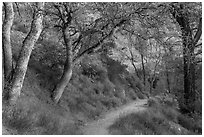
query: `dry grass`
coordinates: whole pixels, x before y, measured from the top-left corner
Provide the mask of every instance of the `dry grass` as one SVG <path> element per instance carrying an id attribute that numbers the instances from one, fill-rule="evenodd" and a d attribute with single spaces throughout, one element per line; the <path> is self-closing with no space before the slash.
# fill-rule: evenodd
<path id="1" fill-rule="evenodd" d="M 188 117 L 188 118 L 179 113 L 176 108 L 172 107 L 174 102 L 169 102 L 169 101 L 161 103 L 160 100 L 156 99 L 150 99 L 148 103 L 150 107 L 147 111 L 134 114 L 134 113 L 121 118 L 117 120 L 114 124 L 109 127 L 109 130 L 111 134 L 130 135 L 140 134 L 145 135 L 172 135 L 197 134 L 201 134 L 201 130 L 202 128 L 200 127 Z"/>
<path id="2" fill-rule="evenodd" d="M 72 117 L 69 112 L 64 111 L 60 111 L 60 110 L 56 108 L 52 108 L 45 104 L 41 104 L 42 102 L 38 103 L 34 101 L 30 101 L 34 104 L 25 105 L 27 106 L 22 106 L 21 102 L 17 102 L 19 103 L 17 105 L 13 107 L 9 106 L 4 106 L 3 112 L 2 117 L 3 115 L 3 125 L 18 132 L 18 134 L 32 134 L 36 135 L 43 134 L 47 135 L 48 134 L 55 134 L 53 135 L 60 134 L 58 135 L 65 134 L 80 134 L 79 132 L 77 133 L 77 127 L 71 117 Z M 28 104 L 30 102 L 23 99 L 25 104 L 25 100 Z"/>
<path id="3" fill-rule="evenodd" d="M 11 106 L 7 105 L 5 101 L 3 102 L 2 115 L 2 119 L 3 125 L 7 127 L 16 131 L 17 131 L 17 134 L 37 134 L 35 135 L 42 134 L 80 134 L 80 132 L 78 132 L 77 125 L 75 125 L 74 120 L 71 114 L 68 110 L 63 109 L 60 105 L 56 105 L 50 100 L 49 93 L 44 89 L 38 85 L 38 79 L 36 79 L 36 74 L 32 71 L 29 70 L 27 73 L 22 91 L 21 96 L 15 106 Z"/>

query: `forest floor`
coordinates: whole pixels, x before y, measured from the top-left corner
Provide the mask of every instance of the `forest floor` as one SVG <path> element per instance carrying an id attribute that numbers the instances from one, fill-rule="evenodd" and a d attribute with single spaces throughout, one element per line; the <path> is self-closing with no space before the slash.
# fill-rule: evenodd
<path id="1" fill-rule="evenodd" d="M 82 133 L 85 135 L 107 135 L 109 134 L 108 129 L 108 127 L 114 123 L 115 121 L 116 120 L 121 117 L 131 113 L 135 113 L 143 111 L 147 109 L 147 107 L 145 106 L 147 103 L 147 99 L 141 99 L 143 100 L 138 100 L 125 105 L 120 107 L 115 110 L 110 111 L 104 114 L 100 119 L 93 121 L 87 123 L 82 129 Z"/>

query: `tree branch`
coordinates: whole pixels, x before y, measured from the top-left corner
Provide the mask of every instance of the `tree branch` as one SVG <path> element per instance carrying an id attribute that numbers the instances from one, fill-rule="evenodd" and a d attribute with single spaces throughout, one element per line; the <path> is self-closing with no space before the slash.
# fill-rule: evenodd
<path id="1" fill-rule="evenodd" d="M 115 28 L 121 25 L 121 22 L 125 23 L 124 22 L 124 20 L 122 20 L 116 24 L 113 25 L 115 26 L 113 26 L 111 31 L 103 37 L 102 38 L 101 40 L 100 40 L 95 44 L 87 49 L 86 49 L 82 52 L 79 54 L 78 55 L 73 61 L 74 62 L 77 60 L 83 55 L 87 53 L 92 51 L 94 49 L 100 46 L 100 45 L 106 38 L 110 37 L 113 33 Z"/>
<path id="2" fill-rule="evenodd" d="M 202 63 L 202 59 L 200 60 L 198 60 L 194 62 L 195 64 Z"/>
<path id="3" fill-rule="evenodd" d="M 62 21 L 64 25 L 66 23 L 62 13 L 58 4 L 57 6 L 55 3 L 54 7 L 58 10 L 58 14 L 54 14 L 57 15 Z"/>
<path id="4" fill-rule="evenodd" d="M 200 54 L 202 54 L 202 50 L 200 50 L 202 49 L 198 50 L 198 52 L 194 54 L 196 56 Z"/>
<path id="5" fill-rule="evenodd" d="M 194 37 L 194 41 L 193 39 L 194 45 L 196 45 L 200 38 L 202 33 L 202 18 L 200 18 L 197 31 Z"/>
<path id="6" fill-rule="evenodd" d="M 200 46 L 202 46 L 202 43 L 198 43 L 200 44 L 195 45 L 195 49 L 196 48 Z"/>

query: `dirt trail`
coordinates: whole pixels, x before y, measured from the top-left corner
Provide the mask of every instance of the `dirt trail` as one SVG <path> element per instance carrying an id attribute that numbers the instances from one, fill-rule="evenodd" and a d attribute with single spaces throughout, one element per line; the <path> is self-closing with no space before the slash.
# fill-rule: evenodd
<path id="1" fill-rule="evenodd" d="M 146 109 L 145 104 L 147 104 L 147 99 L 142 99 L 144 100 L 138 100 L 130 103 L 121 107 L 120 107 L 116 110 L 110 111 L 112 112 L 107 112 L 103 117 L 98 120 L 89 123 L 84 127 L 83 127 L 82 131 L 84 135 L 108 135 L 108 127 L 114 123 L 116 119 L 117 119 L 122 116 L 124 116 L 131 113 L 136 112 L 144 111 Z"/>

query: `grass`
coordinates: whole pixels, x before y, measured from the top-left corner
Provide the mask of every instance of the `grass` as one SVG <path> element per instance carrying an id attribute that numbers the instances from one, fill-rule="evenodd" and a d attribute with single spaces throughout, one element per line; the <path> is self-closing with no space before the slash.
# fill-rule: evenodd
<path id="1" fill-rule="evenodd" d="M 28 70 L 23 87 L 21 95 L 16 105 L 12 107 L 6 104 L 6 101 L 3 102 L 2 109 L 2 122 L 4 126 L 18 132 L 15 134 L 35 134 L 33 135 L 44 134 L 80 134 L 79 130 L 76 128 L 78 128 L 74 121 L 72 114 L 67 110 L 63 109 L 60 105 L 56 105 L 50 100 L 49 93 L 39 85 L 38 80 L 36 77 L 36 73 L 34 71 Z"/>
<path id="2" fill-rule="evenodd" d="M 197 123 L 196 122 L 191 120 L 190 117 L 187 117 L 179 113 L 177 109 L 174 107 L 173 103 L 176 103 L 168 101 L 170 100 L 164 101 L 162 104 L 161 100 L 156 99 L 152 98 L 154 99 L 149 99 L 148 103 L 149 107 L 146 111 L 137 113 L 133 113 L 123 117 L 117 120 L 114 124 L 109 127 L 109 131 L 111 134 L 130 135 L 140 134 L 145 135 L 176 135 L 197 134 L 201 134 L 201 131 L 202 127 L 199 127 Z"/>
<path id="3" fill-rule="evenodd" d="M 77 133 L 77 127 L 71 117 L 70 113 L 66 112 L 63 112 L 64 114 L 58 110 L 53 108 L 52 109 L 47 106 L 43 106 L 43 104 L 37 104 L 35 101 L 35 104 L 31 106 L 31 105 L 25 107 L 18 104 L 18 105 L 14 107 L 6 106 L 3 110 L 2 119 L 3 117 L 3 125 L 13 130 L 17 131 L 17 134 L 24 134 L 45 135 L 49 134 L 51 135 L 55 135 L 60 134 L 58 135 L 69 134 L 80 134 L 79 132 Z"/>
<path id="4" fill-rule="evenodd" d="M 132 135 L 136 134 L 149 135 L 167 135 L 176 134 L 176 131 L 172 130 L 174 129 L 170 129 L 171 126 L 166 118 L 160 113 L 156 111 L 156 112 L 153 110 L 147 110 L 149 111 L 139 113 L 137 114 L 131 114 L 127 116 L 122 118 L 118 121 L 117 121 L 109 128 L 111 133 L 111 130 L 117 129 L 121 135 Z"/>

